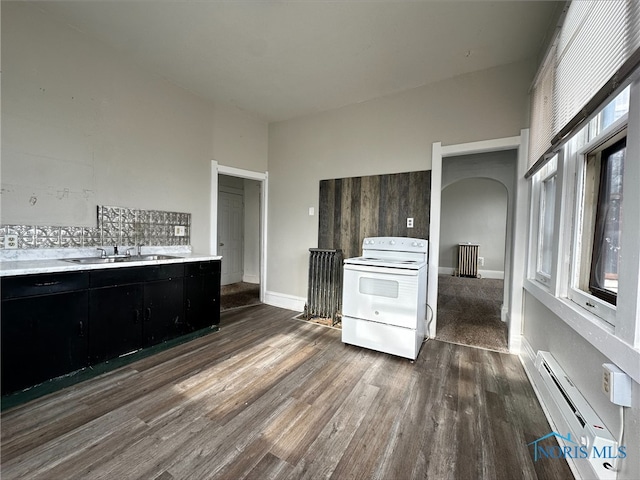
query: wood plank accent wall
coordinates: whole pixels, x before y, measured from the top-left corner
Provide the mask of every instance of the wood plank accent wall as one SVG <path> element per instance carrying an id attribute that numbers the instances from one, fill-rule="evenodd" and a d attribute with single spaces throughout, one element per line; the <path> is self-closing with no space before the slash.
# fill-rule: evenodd
<path id="1" fill-rule="evenodd" d="M 345 258 L 360 256 L 363 238 L 371 236 L 403 236 L 429 239 L 429 221 L 431 178 L 431 170 L 424 171 L 326 180 L 320 180 L 319 197 L 319 221 L 318 248 L 331 249 L 342 249 Z M 409 216 L 414 218 L 414 228 L 406 228 L 406 220 Z"/>

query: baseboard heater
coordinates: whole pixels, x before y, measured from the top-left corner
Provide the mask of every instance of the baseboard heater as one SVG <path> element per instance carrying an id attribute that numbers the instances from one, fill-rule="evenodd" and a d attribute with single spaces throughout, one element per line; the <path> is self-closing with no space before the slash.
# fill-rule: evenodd
<path id="1" fill-rule="evenodd" d="M 616 460 L 609 458 L 613 454 L 617 453 L 617 442 L 595 412 L 549 352 L 538 351 L 535 362 L 536 368 L 542 381 L 538 389 L 543 398 L 546 407 L 558 431 L 556 433 L 566 437 L 569 432 L 572 443 L 561 437 L 556 437 L 560 446 L 565 448 L 568 455 L 567 461 L 574 466 L 582 478 L 596 478 L 602 480 L 615 480 L 617 475 L 613 469 Z"/>

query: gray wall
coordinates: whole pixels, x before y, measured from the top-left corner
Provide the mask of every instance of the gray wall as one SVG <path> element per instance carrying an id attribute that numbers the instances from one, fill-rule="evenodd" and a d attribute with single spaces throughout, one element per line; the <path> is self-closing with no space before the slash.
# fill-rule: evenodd
<path id="1" fill-rule="evenodd" d="M 390 96 L 302 118 L 269 125 L 269 177 L 268 290 L 273 293 L 305 299 L 308 249 L 317 246 L 318 230 L 317 217 L 308 215 L 309 207 L 317 209 L 319 180 L 329 178 L 339 178 L 427 170 L 431 168 L 432 142 L 442 141 L 444 145 L 520 135 L 521 129 L 528 125 L 528 89 L 535 71 L 535 61 L 531 60 L 462 76 Z"/>
<path id="2" fill-rule="evenodd" d="M 485 266 L 480 268 L 487 271 L 507 272 L 505 280 L 509 279 L 510 260 L 506 254 L 511 242 L 513 221 L 512 214 L 514 210 L 517 163 L 517 152 L 512 150 L 443 158 L 440 251 L 440 266 L 452 268 L 457 267 L 457 260 L 453 260 L 459 242 L 473 242 L 480 243 L 480 256 L 485 257 Z M 455 219 L 455 215 L 463 215 L 465 227 L 461 226 Z M 461 181 L 472 181 L 466 185 L 475 191 L 465 191 L 465 184 L 455 185 Z M 491 193 L 480 188 L 481 184 L 491 189 Z M 471 213 L 465 213 L 464 205 L 469 205 Z"/>
<path id="3" fill-rule="evenodd" d="M 479 256 L 484 258 L 484 265 L 479 266 L 479 270 L 488 270 L 504 274 L 505 244 L 507 217 L 507 191 L 504 185 L 495 180 L 484 178 L 473 178 L 458 181 L 445 188 L 442 192 L 441 203 L 440 262 L 440 267 L 455 269 L 458 265 L 458 243 L 479 243 Z"/>
<path id="4" fill-rule="evenodd" d="M 563 320 L 559 318 L 532 295 L 525 291 L 524 330 L 523 334 L 535 353 L 540 350 L 551 352 L 562 368 L 616 439 L 620 430 L 620 407 L 610 402 L 607 395 L 602 392 L 602 363 L 614 363 L 574 330 Z M 632 407 L 625 409 L 625 426 L 623 443 L 627 448 L 627 458 L 622 461 L 622 469 L 618 478 L 625 479 L 637 479 L 640 472 L 640 400 L 640 384 L 632 381 Z"/>
<path id="5" fill-rule="evenodd" d="M 245 224 L 244 231 L 245 235 L 244 242 L 244 268 L 243 281 L 251 283 L 260 283 L 260 232 L 261 222 L 260 215 L 261 207 L 260 203 L 261 193 L 261 185 L 259 181 L 244 179 L 244 194 L 245 204 L 244 215 Z"/>
<path id="6" fill-rule="evenodd" d="M 96 204 L 186 212 L 192 214 L 192 244 L 195 251 L 209 252 L 211 160 L 216 159 L 220 164 L 266 172 L 267 158 L 267 124 L 237 110 L 216 106 L 138 67 L 121 54 L 44 13 L 33 5 L 21 2 L 2 2 L 2 223 L 96 227 Z"/>

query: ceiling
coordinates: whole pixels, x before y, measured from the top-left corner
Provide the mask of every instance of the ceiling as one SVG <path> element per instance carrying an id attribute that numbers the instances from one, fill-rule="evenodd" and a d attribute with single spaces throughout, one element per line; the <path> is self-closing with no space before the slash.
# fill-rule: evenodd
<path id="1" fill-rule="evenodd" d="M 295 1 L 129 0 L 120 1 L 98 0 L 68 1 L 49 0 L 34 3 L 41 9 L 85 34 L 96 37 L 133 59 L 137 63 L 185 89 L 214 102 L 233 105 L 266 121 L 279 121 L 361 102 L 464 74 L 539 56 L 547 33 L 554 23 L 560 3 L 545 1 L 447 1 L 299 0 Z"/>

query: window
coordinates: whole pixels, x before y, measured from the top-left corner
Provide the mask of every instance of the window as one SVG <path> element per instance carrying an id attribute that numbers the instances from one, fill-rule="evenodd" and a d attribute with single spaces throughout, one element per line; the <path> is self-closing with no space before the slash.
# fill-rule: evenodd
<path id="1" fill-rule="evenodd" d="M 536 279 L 541 282 L 547 285 L 550 283 L 553 270 L 554 223 L 555 221 L 556 189 L 557 177 L 556 171 L 557 165 L 557 154 L 549 162 L 541 171 L 538 176 L 540 188 L 539 197 L 538 228 L 538 236 L 536 258 Z"/>
<path id="2" fill-rule="evenodd" d="M 581 306 L 610 324 L 615 325 L 618 297 L 620 241 L 623 227 L 623 185 L 630 91 L 628 86 L 604 107 L 572 140 L 567 146 L 572 162 L 576 162 L 576 207 L 573 224 L 575 234 L 572 249 L 568 297 Z"/>
<path id="3" fill-rule="evenodd" d="M 617 299 L 620 243 L 623 221 L 623 193 L 624 161 L 626 150 L 626 114 L 609 129 L 594 137 L 578 156 L 582 161 L 579 171 L 578 200 L 576 219 L 576 238 L 573 263 L 574 273 L 569 297 L 578 303 L 610 323 L 614 324 Z"/>
<path id="4" fill-rule="evenodd" d="M 624 170 L 624 161 L 626 150 L 626 137 L 602 152 L 600 164 L 598 195 L 596 206 L 595 224 L 589 283 L 589 290 L 595 296 L 615 305 L 618 288 L 618 279 L 620 240 L 622 225 L 622 213 L 623 195 L 622 182 Z"/>

